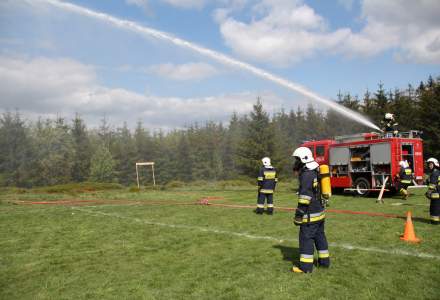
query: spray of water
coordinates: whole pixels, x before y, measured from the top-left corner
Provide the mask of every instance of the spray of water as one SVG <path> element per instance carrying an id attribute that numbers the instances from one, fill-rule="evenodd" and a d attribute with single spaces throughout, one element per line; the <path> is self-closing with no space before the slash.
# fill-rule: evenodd
<path id="1" fill-rule="evenodd" d="M 166 41 L 178 46 L 192 50 L 202 55 L 206 56 L 223 64 L 247 71 L 259 77 L 273 82 L 288 89 L 301 94 L 313 100 L 323 104 L 330 108 L 355 121 L 369 127 L 380 131 L 380 128 L 360 114 L 349 109 L 335 102 L 325 98 L 296 83 L 292 82 L 249 64 L 230 57 L 221 53 L 212 50 L 173 36 L 173 35 L 147 27 L 139 25 L 133 22 L 116 18 L 110 15 L 95 11 L 76 5 L 66 2 L 61 2 L 57 0 L 37 0 L 41 3 L 47 3 L 61 9 L 104 21 L 114 26 L 122 28 L 144 35 Z M 32 1 L 28 0 L 31 4 L 36 4 L 35 0 Z"/>

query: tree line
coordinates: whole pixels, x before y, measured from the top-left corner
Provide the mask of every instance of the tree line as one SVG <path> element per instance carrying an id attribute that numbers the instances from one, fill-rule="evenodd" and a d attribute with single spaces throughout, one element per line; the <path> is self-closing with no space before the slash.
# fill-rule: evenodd
<path id="1" fill-rule="evenodd" d="M 304 141 L 328 138 L 340 135 L 371 131 L 367 128 L 343 117 L 334 111 L 321 111 L 310 105 L 306 109 L 282 110 L 270 116 L 264 109 L 261 100 L 257 99 L 252 111 L 244 115 L 232 114 L 227 125 L 221 123 L 207 122 L 168 132 L 159 131 L 151 132 L 139 121 L 135 129 L 130 131 L 126 123 L 114 129 L 104 118 L 99 128 L 89 129 L 79 114 L 71 122 L 61 117 L 32 122 L 23 118 L 18 111 L 14 112 L 6 111 L 0 116 L 0 186 L 34 187 L 84 181 L 117 182 L 125 185 L 136 184 L 135 162 L 154 161 L 157 181 L 162 184 L 175 180 L 186 182 L 196 180 L 225 180 L 255 177 L 262 157 L 269 156 L 282 177 L 290 172 L 292 150 Z M 381 82 L 375 92 L 366 91 L 362 98 L 346 93 L 337 95 L 337 102 L 370 118 L 375 124 L 379 124 L 386 112 L 394 113 L 401 131 L 415 129 L 423 131 L 425 158 L 432 156 L 440 158 L 440 149 L 437 144 L 440 140 L 440 77 L 434 80 L 431 76 L 415 88 L 410 85 L 404 90 L 385 90 Z M 143 178 L 148 175 L 143 169 Z"/>

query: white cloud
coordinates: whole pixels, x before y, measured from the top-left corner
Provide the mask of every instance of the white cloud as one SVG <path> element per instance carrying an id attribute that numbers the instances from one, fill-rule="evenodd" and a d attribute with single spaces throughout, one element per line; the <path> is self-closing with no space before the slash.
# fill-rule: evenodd
<path id="1" fill-rule="evenodd" d="M 249 1 L 250 0 L 217 0 L 217 1 L 220 6 L 220 8 L 215 9 L 213 13 L 214 20 L 218 22 L 220 22 L 226 18 L 229 14 L 234 12 L 239 11 L 245 8 Z"/>
<path id="2" fill-rule="evenodd" d="M 46 107 L 46 103 L 62 108 L 62 103 L 53 99 L 61 99 L 65 95 L 71 95 L 86 89 L 90 82 L 96 82 L 96 76 L 91 66 L 84 65 L 69 59 L 56 59 L 38 58 L 31 60 L 16 58 L 0 57 L 0 84 L 1 102 L 3 107 L 20 107 L 29 103 L 34 103 L 33 109 L 44 111 Z M 38 103 L 34 102 L 34 99 L 39 99 Z"/>
<path id="3" fill-rule="evenodd" d="M 326 21 L 311 8 L 300 1 L 282 0 L 277 1 L 271 0 L 262 0 L 253 7 L 254 14 L 254 18 L 248 23 L 236 20 L 230 17 L 221 19 L 220 25 L 220 29 L 226 43 L 237 53 L 242 56 L 251 58 L 255 60 L 273 63 L 283 66 L 298 62 L 305 58 L 313 56 L 319 50 L 327 50 L 335 48 L 349 33 L 345 30 L 340 30 L 332 32 L 328 32 Z"/>
<path id="4" fill-rule="evenodd" d="M 141 8 L 144 13 L 149 16 L 151 16 L 153 15 L 153 11 L 150 4 L 151 4 L 150 0 L 125 0 L 125 2 L 129 5 L 137 6 L 137 7 Z"/>
<path id="5" fill-rule="evenodd" d="M 203 63 L 189 63 L 177 65 L 169 63 L 163 64 L 153 66 L 148 70 L 160 76 L 174 80 L 182 81 L 193 80 L 199 80 L 210 77 L 216 74 L 217 70 L 209 64 Z"/>
<path id="6" fill-rule="evenodd" d="M 163 2 L 176 7 L 189 9 L 191 8 L 200 9 L 204 7 L 206 1 L 204 0 L 160 0 Z M 130 5 L 134 5 L 142 8 L 146 10 L 149 10 L 150 6 L 149 5 L 149 0 L 125 0 L 126 3 Z"/>
<path id="7" fill-rule="evenodd" d="M 397 54 L 409 61 L 421 63 L 440 63 L 440 48 L 437 41 L 440 41 L 440 19 L 437 14 L 440 10 L 440 1 L 434 0 L 413 1 L 409 0 L 390 0 L 386 1 L 370 0 L 365 0 L 362 4 L 362 15 L 365 19 L 367 23 L 365 27 L 358 35 L 362 38 L 376 44 L 381 48 L 386 49 L 395 49 Z"/>
<path id="8" fill-rule="evenodd" d="M 125 0 L 126 3 L 130 5 L 134 5 L 142 8 L 146 10 L 150 9 L 149 8 L 149 0 Z"/>
<path id="9" fill-rule="evenodd" d="M 337 0 L 338 4 L 342 6 L 345 10 L 350 11 L 352 10 L 353 6 L 353 4 L 354 0 Z"/>
<path id="10" fill-rule="evenodd" d="M 282 66 L 286 66 L 320 54 L 328 55 L 341 53 L 349 57 L 363 57 L 376 55 L 390 49 L 398 56 L 411 62 L 428 63 L 440 63 L 440 19 L 438 15 L 440 8 L 440 1 L 434 0 L 415 1 L 407 0 L 364 0 L 361 4 L 362 13 L 361 18 L 365 25 L 359 32 L 354 32 L 349 28 L 341 28 L 334 30 L 330 30 L 326 20 L 301 0 L 259 0 L 253 7 L 252 11 L 253 15 L 250 21 L 244 22 L 231 17 L 228 8 L 219 9 L 214 12 L 214 19 L 219 23 L 221 32 L 225 42 L 229 46 L 238 54 L 244 57 L 263 62 L 272 63 Z M 348 8 L 352 5 L 352 1 L 339 0 Z"/>
<path id="11" fill-rule="evenodd" d="M 177 7 L 186 8 L 191 8 L 202 9 L 205 4 L 205 0 L 161 0 L 164 2 Z"/>
<path id="12" fill-rule="evenodd" d="M 113 123 L 120 124 L 124 121 L 133 126 L 136 121 L 140 119 L 147 126 L 154 128 L 170 128 L 182 126 L 196 122 L 211 121 L 227 121 L 233 111 L 240 113 L 250 112 L 258 94 L 251 92 L 246 92 L 194 98 L 168 97 L 136 93 L 122 88 L 109 88 L 99 84 L 94 68 L 69 59 L 0 57 L 0 110 L 17 108 L 27 116 L 51 116 L 59 114 L 71 118 L 76 112 L 81 114 L 90 124 L 96 125 L 105 114 Z M 271 93 L 260 93 L 264 101 L 265 108 L 270 112 L 277 110 L 282 106 L 282 100 Z"/>
<path id="13" fill-rule="evenodd" d="M 161 0 L 159 1 L 178 8 L 187 9 L 195 9 L 199 10 L 204 8 L 207 4 L 211 4 L 223 6 L 228 7 L 228 11 L 230 11 L 243 8 L 244 6 L 249 0 Z M 151 3 L 150 0 L 125 0 L 127 4 L 134 5 L 138 6 L 146 10 L 150 9 L 149 3 Z"/>

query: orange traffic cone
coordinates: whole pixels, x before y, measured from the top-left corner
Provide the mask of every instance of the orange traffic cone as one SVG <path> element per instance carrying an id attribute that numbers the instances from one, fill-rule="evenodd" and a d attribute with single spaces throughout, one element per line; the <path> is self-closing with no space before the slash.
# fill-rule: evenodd
<path id="1" fill-rule="evenodd" d="M 404 234 L 400 237 L 400 239 L 408 242 L 417 243 L 421 241 L 420 239 L 416 237 L 413 224 L 412 222 L 411 213 L 409 210 L 407 213 L 407 218 L 405 226 Z"/>

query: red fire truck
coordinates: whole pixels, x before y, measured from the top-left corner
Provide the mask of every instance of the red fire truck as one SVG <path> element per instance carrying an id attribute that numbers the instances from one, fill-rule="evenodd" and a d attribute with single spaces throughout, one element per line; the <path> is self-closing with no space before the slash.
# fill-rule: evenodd
<path id="1" fill-rule="evenodd" d="M 331 139 L 316 141 L 308 141 L 301 145 L 311 149 L 316 161 L 320 164 L 328 164 L 330 169 L 332 189 L 338 189 L 346 191 L 353 191 L 360 195 L 366 195 L 370 192 L 380 190 L 385 182 L 385 189 L 389 191 L 395 191 L 397 183 L 397 175 L 400 169 L 399 162 L 403 160 L 407 161 L 412 169 L 417 184 L 422 184 L 424 172 L 423 149 L 422 140 L 418 131 L 409 131 L 411 132 L 399 133 L 396 137 L 391 134 L 367 133 L 338 137 Z"/>

